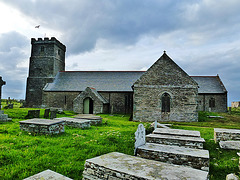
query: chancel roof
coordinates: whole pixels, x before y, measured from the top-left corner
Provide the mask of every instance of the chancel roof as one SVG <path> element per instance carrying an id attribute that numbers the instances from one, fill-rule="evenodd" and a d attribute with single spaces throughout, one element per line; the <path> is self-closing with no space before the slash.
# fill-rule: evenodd
<path id="1" fill-rule="evenodd" d="M 49 83 L 44 87 L 43 91 L 59 91 L 63 92 L 66 91 L 70 91 L 74 92 L 75 91 L 79 92 L 83 91 L 88 87 L 92 87 L 96 89 L 96 91 L 115 92 L 128 92 L 132 91 L 132 86 L 144 73 L 144 71 L 62 71 L 57 74 L 53 83 Z M 227 92 L 227 91 L 220 79 L 219 76 L 190 76 L 193 80 L 197 82 L 198 86 L 199 86 L 198 93 L 214 93 L 218 94 Z"/>
<path id="2" fill-rule="evenodd" d="M 211 93 L 217 94 L 222 93 L 226 93 L 227 91 L 221 80 L 218 75 L 216 76 L 191 76 L 193 80 L 194 79 L 197 82 L 199 87 L 198 92 L 199 93 L 206 93 L 204 94 Z"/>

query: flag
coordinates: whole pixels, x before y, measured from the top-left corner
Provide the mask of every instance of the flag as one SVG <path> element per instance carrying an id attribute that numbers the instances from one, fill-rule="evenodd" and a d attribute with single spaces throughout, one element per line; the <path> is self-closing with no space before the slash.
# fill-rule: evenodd
<path id="1" fill-rule="evenodd" d="M 34 27 L 36 28 L 40 28 L 40 25 L 36 26 Z"/>

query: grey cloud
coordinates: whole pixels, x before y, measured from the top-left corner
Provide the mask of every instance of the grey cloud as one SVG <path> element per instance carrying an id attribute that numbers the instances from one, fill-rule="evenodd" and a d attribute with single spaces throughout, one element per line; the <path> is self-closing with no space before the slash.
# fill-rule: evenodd
<path id="1" fill-rule="evenodd" d="M 119 0 L 111 1 L 113 0 L 95 1 L 88 0 L 82 1 L 46 1 L 46 0 L 31 2 L 24 0 L 20 2 L 16 1 L 8 2 L 22 11 L 26 15 L 36 19 L 40 19 L 44 26 L 59 30 L 65 34 L 63 40 L 67 46 L 70 53 L 77 53 L 93 49 L 95 46 L 98 39 L 105 39 L 109 41 L 109 43 L 130 44 L 136 43 L 141 36 L 148 34 L 158 35 L 157 34 L 174 30 L 177 26 L 179 21 L 178 18 L 179 10 L 178 6 L 183 2 L 177 1 L 157 1 L 153 0 L 145 1 L 134 0 L 130 1 L 126 0 Z"/>
<path id="2" fill-rule="evenodd" d="M 17 67 L 17 65 L 28 58 L 27 55 L 24 50 L 27 49 L 30 45 L 30 41 L 24 36 L 16 32 L 11 32 L 7 33 L 1 34 L 0 39 L 0 76 L 2 76 L 3 80 L 6 81 L 6 86 L 3 86 L 3 98 L 7 98 L 9 96 L 16 98 L 22 98 L 24 95 L 25 84 L 27 73 L 27 68 L 21 67 Z"/>

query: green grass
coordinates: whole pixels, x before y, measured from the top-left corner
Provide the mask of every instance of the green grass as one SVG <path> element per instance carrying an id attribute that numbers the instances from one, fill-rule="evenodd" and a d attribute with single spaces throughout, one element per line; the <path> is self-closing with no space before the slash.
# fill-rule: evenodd
<path id="1" fill-rule="evenodd" d="M 16 107 L 14 105 L 14 109 L 4 109 L 5 113 L 14 120 L 12 122 L 0 123 L 0 179 L 23 179 L 30 176 L 45 170 L 50 169 L 73 179 L 82 179 L 82 172 L 84 168 L 85 160 L 91 158 L 110 152 L 116 151 L 131 155 L 133 155 L 134 143 L 134 134 L 138 126 L 139 122 L 134 122 L 128 121 L 130 115 L 113 115 L 101 114 L 103 121 L 102 125 L 96 126 L 86 129 L 81 129 L 65 127 L 65 133 L 58 135 L 36 135 L 20 131 L 18 122 L 24 119 L 29 109 Z M 174 128 L 193 130 L 201 131 L 201 135 L 206 141 L 204 148 L 210 151 L 210 179 L 215 180 L 224 179 L 228 173 L 239 173 L 238 166 L 238 158 L 235 150 L 224 150 L 219 148 L 218 144 L 215 144 L 213 140 L 213 128 L 217 127 L 228 128 L 236 128 L 240 129 L 240 109 L 235 109 L 231 114 L 225 113 L 216 113 L 214 114 L 224 116 L 224 119 L 215 118 L 213 119 L 206 118 L 209 113 L 201 112 L 199 114 L 200 122 L 190 122 L 192 123 L 178 122 L 172 123 Z M 75 116 L 73 112 L 68 111 L 63 114 L 57 116 Z M 41 110 L 40 116 L 43 117 L 44 110 Z M 149 127 L 149 123 L 144 123 L 145 127 Z"/>

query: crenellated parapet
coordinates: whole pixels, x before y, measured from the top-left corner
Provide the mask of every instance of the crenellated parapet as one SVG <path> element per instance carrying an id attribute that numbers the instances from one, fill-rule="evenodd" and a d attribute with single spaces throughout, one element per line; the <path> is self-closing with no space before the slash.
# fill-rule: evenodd
<path id="1" fill-rule="evenodd" d="M 53 43 L 55 44 L 65 52 L 66 50 L 66 46 L 59 41 L 54 37 L 49 38 L 47 37 L 43 38 L 45 39 L 41 38 L 35 39 L 36 38 L 31 38 L 31 42 L 32 46 L 34 44 L 40 44 L 38 45 L 47 44 L 53 44 Z"/>

